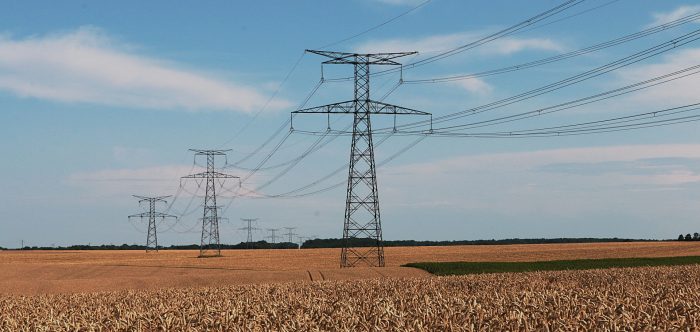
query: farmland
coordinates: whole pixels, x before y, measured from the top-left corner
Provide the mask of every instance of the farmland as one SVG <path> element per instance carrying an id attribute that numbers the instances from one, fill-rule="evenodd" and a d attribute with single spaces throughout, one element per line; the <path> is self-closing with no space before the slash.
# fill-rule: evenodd
<path id="1" fill-rule="evenodd" d="M 694 330 L 700 323 L 700 306 L 697 301 L 700 296 L 700 265 L 675 267 L 652 267 L 619 269 L 491 274 L 427 278 L 393 278 L 335 281 L 300 282 L 229 286 L 33 296 L 7 296 L 0 298 L 0 330 L 24 331 L 45 330 L 114 330 L 118 331 L 193 330 L 259 331 L 332 330 L 407 330 L 429 331 L 458 330 L 474 331 L 489 330 L 646 330 Z"/>
<path id="2" fill-rule="evenodd" d="M 229 250 L 223 252 L 224 257 L 219 258 L 197 259 L 197 251 L 162 251 L 158 253 L 147 253 L 140 251 L 4 251 L 0 253 L 0 294 L 30 295 L 159 288 L 273 283 L 278 282 L 358 279 L 393 277 L 429 277 L 428 273 L 417 269 L 400 267 L 410 262 L 443 262 L 466 261 L 478 262 L 541 261 L 596 258 L 635 257 L 660 257 L 700 255 L 700 244 L 695 242 L 640 242 L 636 243 L 609 243 L 432 247 L 396 247 L 386 248 L 387 268 L 364 268 L 338 269 L 339 249 L 273 250 Z"/>

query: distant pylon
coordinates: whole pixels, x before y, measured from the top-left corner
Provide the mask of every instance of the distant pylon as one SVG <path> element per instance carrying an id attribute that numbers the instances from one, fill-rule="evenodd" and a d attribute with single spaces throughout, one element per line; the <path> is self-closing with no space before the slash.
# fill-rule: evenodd
<path id="1" fill-rule="evenodd" d="M 247 227 L 243 227 L 238 229 L 241 230 L 247 230 L 247 234 L 246 247 L 251 250 L 253 241 L 252 235 L 252 231 L 255 230 L 259 230 L 259 228 L 252 227 L 252 223 L 258 220 L 258 218 L 241 218 L 241 220 L 247 222 Z"/>
<path id="2" fill-rule="evenodd" d="M 267 237 L 265 237 L 271 239 L 271 243 L 274 244 L 276 243 L 277 236 L 276 236 L 275 232 L 279 230 L 279 228 L 269 228 L 265 230 L 267 230 L 271 232 L 271 235 Z"/>
<path id="3" fill-rule="evenodd" d="M 142 219 L 147 217 L 149 222 L 148 227 L 146 245 L 146 252 L 154 251 L 158 252 L 158 246 L 156 224 L 156 219 L 159 218 L 162 220 L 166 218 L 177 218 L 176 216 L 167 214 L 160 212 L 156 212 L 155 204 L 159 202 L 167 204 L 166 198 L 171 196 L 149 197 L 133 195 L 135 197 L 139 200 L 139 204 L 145 202 L 149 202 L 149 211 L 142 213 L 128 216 L 129 219 L 138 217 Z"/>
<path id="4" fill-rule="evenodd" d="M 417 53 L 414 52 L 365 54 L 308 50 L 306 51 L 330 58 L 323 64 L 349 64 L 354 66 L 354 100 L 304 109 L 292 112 L 294 114 L 353 114 L 353 125 L 350 160 L 343 232 L 343 245 L 340 262 L 340 267 L 352 267 L 360 263 L 381 267 L 385 265 L 382 233 L 371 123 L 371 115 L 393 115 L 395 120 L 397 115 L 420 115 L 431 116 L 431 129 L 432 127 L 432 114 L 375 101 L 370 100 L 370 65 L 401 65 L 393 59 Z M 369 239 L 374 241 L 373 247 L 356 248 L 353 239 Z"/>
<path id="5" fill-rule="evenodd" d="M 195 153 L 195 158 L 198 156 L 206 156 L 207 160 L 207 168 L 205 172 L 198 173 L 182 177 L 186 179 L 206 179 L 206 187 L 204 203 L 204 209 L 202 221 L 202 228 L 199 257 L 212 256 L 208 255 L 209 249 L 214 251 L 213 256 L 221 256 L 220 246 L 219 225 L 220 218 L 218 215 L 218 209 L 221 208 L 217 205 L 216 194 L 216 179 L 240 178 L 239 177 L 222 173 L 215 170 L 215 156 L 225 156 L 228 150 L 207 150 L 189 149 Z"/>
<path id="6" fill-rule="evenodd" d="M 291 232 L 297 228 L 295 227 L 284 227 L 287 231 L 287 233 L 282 234 L 288 236 L 288 242 L 290 243 L 294 243 L 293 240 L 293 236 L 298 234 Z"/>

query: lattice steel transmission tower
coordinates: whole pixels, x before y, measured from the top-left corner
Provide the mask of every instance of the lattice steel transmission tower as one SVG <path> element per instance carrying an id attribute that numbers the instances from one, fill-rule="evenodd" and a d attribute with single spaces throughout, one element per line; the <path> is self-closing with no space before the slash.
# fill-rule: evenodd
<path id="1" fill-rule="evenodd" d="M 128 216 L 129 219 L 134 218 L 142 218 L 140 219 L 148 218 L 148 227 L 146 245 L 146 252 L 154 251 L 158 251 L 157 231 L 156 226 L 156 221 L 159 217 L 162 221 L 166 218 L 177 218 L 176 216 L 156 211 L 156 203 L 162 203 L 167 204 L 166 198 L 171 197 L 169 196 L 149 197 L 134 195 L 132 195 L 138 199 L 139 204 L 146 202 L 148 202 L 149 208 L 148 212 L 141 213 Z"/>
<path id="2" fill-rule="evenodd" d="M 294 243 L 293 240 L 293 236 L 298 234 L 294 233 L 293 232 L 294 229 L 295 231 L 296 227 L 285 227 L 283 228 L 287 230 L 287 233 L 282 234 L 288 236 L 288 242 L 290 243 Z"/>
<path id="3" fill-rule="evenodd" d="M 202 228 L 199 257 L 214 256 L 221 256 L 220 247 L 219 222 L 221 219 L 218 214 L 220 208 L 217 204 L 216 193 L 216 189 L 217 179 L 227 179 L 234 178 L 239 179 L 240 186 L 240 177 L 226 174 L 216 171 L 215 164 L 215 156 L 226 156 L 226 152 L 231 150 L 209 150 L 189 149 L 195 153 L 195 158 L 198 156 L 206 156 L 207 162 L 206 171 L 182 177 L 184 179 L 203 179 L 206 181 L 203 218 L 202 219 Z M 210 250 L 214 251 L 213 255 L 208 254 Z"/>
<path id="4" fill-rule="evenodd" d="M 271 235 L 266 237 L 271 239 L 271 243 L 274 244 L 276 243 L 277 236 L 276 236 L 275 232 L 281 229 L 277 228 L 269 228 L 265 230 L 267 230 L 271 232 Z"/>
<path id="5" fill-rule="evenodd" d="M 297 114 L 353 114 L 353 125 L 343 233 L 343 247 L 341 251 L 340 267 L 351 267 L 361 263 L 380 267 L 384 267 L 384 253 L 373 143 L 372 136 L 371 115 L 393 115 L 395 120 L 397 115 L 417 115 L 430 116 L 432 129 L 432 114 L 371 100 L 370 95 L 370 65 L 401 65 L 393 59 L 417 53 L 415 52 L 364 54 L 337 52 L 306 50 L 310 52 L 330 58 L 322 64 L 348 64 L 354 66 L 354 100 L 348 101 L 294 111 L 292 115 Z M 353 247 L 353 240 L 358 238 L 374 240 L 374 246 L 361 248 Z"/>
<path id="6" fill-rule="evenodd" d="M 259 228 L 252 227 L 252 223 L 258 220 L 258 218 L 241 218 L 241 220 L 247 222 L 247 227 L 243 227 L 238 229 L 241 230 L 247 230 L 247 236 L 246 245 L 247 249 L 251 249 L 252 247 L 253 240 L 252 235 L 252 231 L 255 230 L 259 230 Z"/>

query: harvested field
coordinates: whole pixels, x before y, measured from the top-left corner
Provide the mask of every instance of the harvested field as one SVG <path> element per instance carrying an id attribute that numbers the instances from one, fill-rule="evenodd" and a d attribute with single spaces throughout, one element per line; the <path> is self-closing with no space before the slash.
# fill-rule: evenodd
<path id="1" fill-rule="evenodd" d="M 489 261 L 528 261 L 596 258 L 685 256 L 700 255 L 700 242 L 636 242 L 624 243 L 459 246 L 441 247 L 396 247 L 386 248 L 387 269 L 366 268 L 338 269 L 339 249 L 269 250 L 226 250 L 221 258 L 198 259 L 196 251 L 162 251 L 158 253 L 147 253 L 140 251 L 0 251 L 0 294 L 20 294 L 27 295 L 159 288 L 247 284 L 278 282 L 332 280 L 396 277 L 429 277 L 427 273 L 417 269 L 399 267 L 409 262 Z"/>
<path id="2" fill-rule="evenodd" d="M 415 279 L 375 279 L 356 281 L 330 281 L 234 286 L 214 288 L 189 288 L 25 297 L 21 296 L 5 296 L 0 299 L 0 330 L 24 331 L 95 330 L 131 331 L 180 330 L 256 331 L 337 330 L 401 330 L 434 331 L 457 330 L 473 331 L 530 330 L 694 330 L 700 323 L 700 265 L 677 267 L 656 267 L 598 270 L 491 274 Z"/>

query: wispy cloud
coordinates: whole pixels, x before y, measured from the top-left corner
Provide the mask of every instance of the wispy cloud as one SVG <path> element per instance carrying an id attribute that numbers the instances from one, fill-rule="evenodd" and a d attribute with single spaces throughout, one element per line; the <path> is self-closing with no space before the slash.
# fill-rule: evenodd
<path id="1" fill-rule="evenodd" d="M 79 188 L 92 197 L 124 197 L 132 194 L 155 195 L 161 195 L 174 194 L 182 184 L 181 196 L 190 197 L 195 194 L 203 196 L 203 179 L 180 179 L 184 176 L 205 171 L 204 167 L 181 165 L 163 165 L 148 167 L 126 168 L 114 168 L 74 173 L 69 175 L 65 180 L 66 184 Z M 217 189 L 222 196 L 230 197 L 234 194 L 245 193 L 249 196 L 256 196 L 261 194 L 247 189 L 238 190 L 238 179 L 216 181 Z M 233 174 L 241 174 L 241 170 L 227 168 L 226 172 Z M 254 175 L 249 181 L 254 183 L 261 175 Z"/>
<path id="2" fill-rule="evenodd" d="M 478 78 L 469 78 L 471 79 L 452 81 L 450 84 L 461 88 L 473 94 L 480 95 L 489 95 L 493 90 L 493 86 L 489 84 L 483 80 Z"/>
<path id="3" fill-rule="evenodd" d="M 382 40 L 372 40 L 359 45 L 355 48 L 361 52 L 392 52 L 415 51 L 422 53 L 431 53 L 445 51 L 468 43 L 482 38 L 488 32 L 465 32 L 461 33 L 436 35 L 418 38 L 402 38 Z M 507 55 L 528 50 L 534 50 L 558 52 L 565 50 L 565 47 L 560 43 L 548 38 L 525 38 L 505 37 L 488 43 L 478 48 L 479 52 L 487 54 Z"/>
<path id="4" fill-rule="evenodd" d="M 20 96 L 62 102 L 69 102 L 156 109 L 178 109 L 194 111 L 207 110 L 226 110 L 242 112 L 251 112 L 264 106 L 268 98 L 255 88 L 217 78 L 194 70 L 187 69 L 183 66 L 152 57 L 135 54 L 130 47 L 111 38 L 98 29 L 87 27 L 66 33 L 24 38 L 0 37 L 0 90 L 5 90 Z M 292 105 L 288 101 L 278 100 L 270 103 L 268 109 L 279 109 Z"/>
<path id="5" fill-rule="evenodd" d="M 654 21 L 648 25 L 649 27 L 664 24 L 681 18 L 695 13 L 700 12 L 700 5 L 684 5 L 686 6 L 681 6 L 669 12 L 665 12 L 655 13 L 652 14 Z M 699 20 L 695 22 L 700 22 Z"/>
<path id="6" fill-rule="evenodd" d="M 502 153 L 462 156 L 440 160 L 397 166 L 382 170 L 382 189 L 385 206 L 400 206 L 406 202 L 422 202 L 465 215 L 482 211 L 492 214 L 502 214 L 519 218 L 541 218 L 543 214 L 564 218 L 594 214 L 598 211 L 612 211 L 626 204 L 641 207 L 640 214 L 661 213 L 657 206 L 647 206 L 647 200 L 657 199 L 654 193 L 673 191 L 682 194 L 684 189 L 693 188 L 700 186 L 700 144 L 665 144 L 661 145 L 629 145 L 558 149 L 524 152 Z M 438 190 L 405 190 L 410 182 L 410 188 L 441 188 Z"/>
<path id="7" fill-rule="evenodd" d="M 651 106 L 665 106 L 667 107 L 700 102 L 698 92 L 700 89 L 700 74 L 696 74 L 684 78 L 644 90 L 644 93 L 635 93 L 626 98 L 629 101 L 638 105 Z M 691 48 L 668 54 L 657 63 L 645 64 L 619 70 L 616 72 L 618 84 L 621 86 L 634 83 L 680 70 L 689 67 L 698 65 L 698 60 L 700 57 L 700 48 Z"/>

